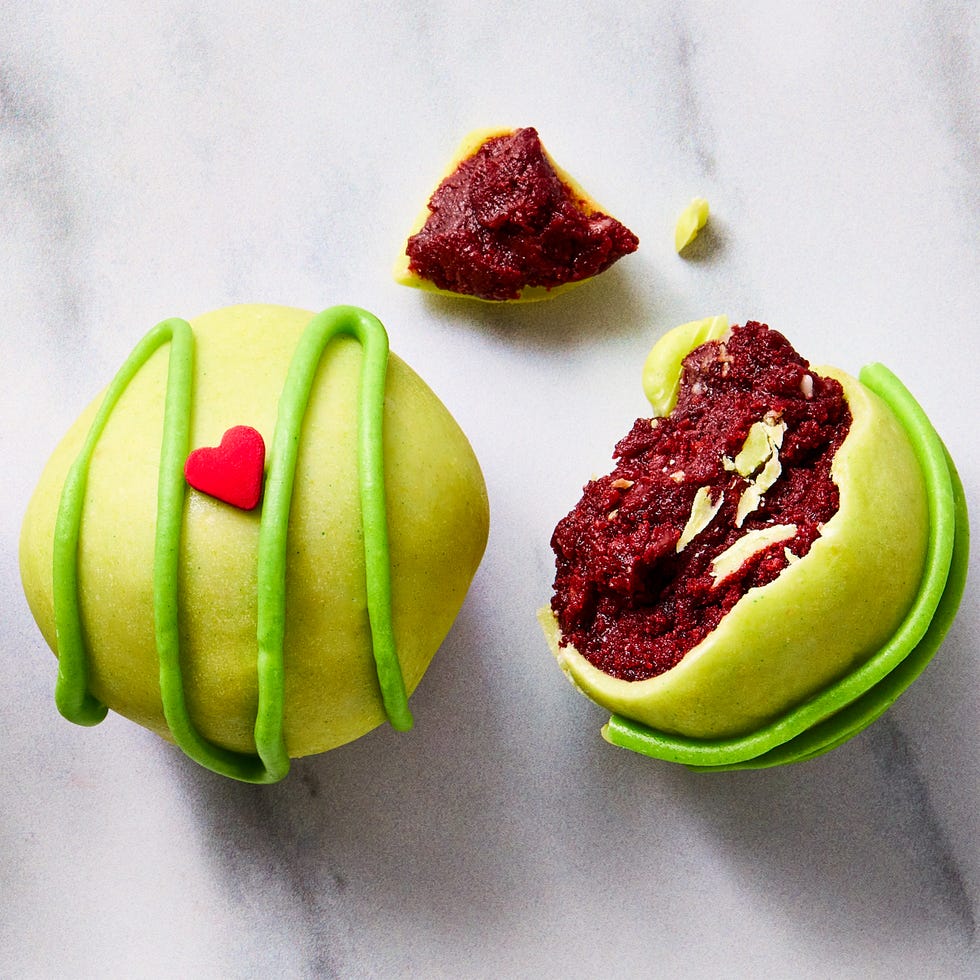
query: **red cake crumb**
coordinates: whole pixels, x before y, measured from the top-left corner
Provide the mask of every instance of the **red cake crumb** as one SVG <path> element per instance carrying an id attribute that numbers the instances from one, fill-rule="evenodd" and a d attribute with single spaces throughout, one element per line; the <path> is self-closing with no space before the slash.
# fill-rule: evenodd
<path id="1" fill-rule="evenodd" d="M 772 582 L 789 563 L 786 551 L 801 559 L 839 507 L 838 491 L 829 474 L 833 458 L 848 432 L 851 417 L 839 382 L 815 375 L 782 335 L 758 322 L 734 328 L 727 340 L 704 343 L 685 358 L 677 406 L 666 419 L 638 419 L 613 451 L 618 465 L 608 476 L 589 482 L 578 505 L 558 524 L 551 542 L 557 558 L 552 606 L 561 630 L 563 645 L 571 644 L 598 669 L 623 680 L 641 680 L 664 673 L 710 633 L 747 590 Z M 737 504 L 749 481 L 730 468 L 741 449 L 753 423 L 764 420 L 786 424 L 778 457 L 783 471 L 757 508 L 736 527 Z M 710 563 L 750 530 L 795 523 L 796 536 L 755 553 L 736 571 L 716 582 Z M 699 488 L 708 486 L 712 503 L 724 498 L 715 518 L 678 553 L 677 548 Z"/>
<path id="2" fill-rule="evenodd" d="M 409 239 L 406 250 L 412 272 L 446 290 L 490 300 L 516 300 L 525 286 L 550 288 L 594 276 L 637 248 L 639 239 L 616 219 L 588 208 L 559 177 L 546 157 L 535 128 L 525 128 L 488 140 L 441 183 L 428 203 L 430 215 L 422 229 Z"/>

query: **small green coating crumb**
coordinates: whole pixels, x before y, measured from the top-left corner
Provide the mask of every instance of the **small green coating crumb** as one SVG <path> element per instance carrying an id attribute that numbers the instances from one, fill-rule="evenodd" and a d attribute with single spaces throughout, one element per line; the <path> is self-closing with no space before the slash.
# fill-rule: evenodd
<path id="1" fill-rule="evenodd" d="M 695 239 L 698 233 L 706 225 L 709 215 L 709 206 L 707 200 L 695 197 L 679 216 L 675 228 L 675 249 L 679 254 Z"/>

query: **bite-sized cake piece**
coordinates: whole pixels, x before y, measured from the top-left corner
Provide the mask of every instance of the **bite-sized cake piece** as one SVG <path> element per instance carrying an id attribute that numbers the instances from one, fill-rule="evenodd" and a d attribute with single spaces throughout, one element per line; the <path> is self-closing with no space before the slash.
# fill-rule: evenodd
<path id="1" fill-rule="evenodd" d="M 834 368 L 812 368 L 782 335 L 757 322 L 730 329 L 722 317 L 677 327 L 656 345 L 645 366 L 643 383 L 656 415 L 639 419 L 615 448 L 615 469 L 586 485 L 581 501 L 558 525 L 551 540 L 556 557 L 554 597 L 540 618 L 561 666 L 575 685 L 606 709 L 659 733 L 706 741 L 745 738 L 866 665 L 900 629 L 918 597 L 930 547 L 930 504 L 923 469 L 906 429 L 886 402 L 860 381 Z"/>
<path id="2" fill-rule="evenodd" d="M 413 230 L 394 275 L 404 285 L 491 301 L 537 300 L 550 297 L 559 290 L 594 277 L 637 248 L 639 240 L 631 231 L 606 213 L 548 156 L 535 129 L 529 127 L 513 130 L 486 130 L 473 133 L 464 141 Z"/>
<path id="3" fill-rule="evenodd" d="M 91 404 L 52 455 L 30 503 L 22 528 L 20 556 L 24 588 L 35 620 L 60 661 L 56 697 L 61 713 L 82 724 L 95 724 L 109 707 L 172 740 L 203 765 L 238 779 L 267 783 L 286 775 L 290 758 L 321 752 L 355 739 L 386 720 L 402 730 L 413 724 L 407 701 L 456 617 L 487 542 L 488 504 L 482 473 L 467 440 L 444 406 L 413 371 L 388 350 L 387 336 L 378 319 L 355 307 L 337 307 L 317 315 L 298 309 L 253 304 L 222 309 L 191 321 L 165 320 L 145 337 L 106 391 Z"/>

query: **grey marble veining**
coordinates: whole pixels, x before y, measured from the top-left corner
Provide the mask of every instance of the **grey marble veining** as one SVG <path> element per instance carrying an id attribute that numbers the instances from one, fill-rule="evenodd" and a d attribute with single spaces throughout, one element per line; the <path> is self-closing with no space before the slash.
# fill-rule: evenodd
<path id="1" fill-rule="evenodd" d="M 980 511 L 975 347 L 980 278 L 980 16 L 976 3 L 521 3 L 209 4 L 186 0 L 89 5 L 11 0 L 0 6 L 0 415 L 0 578 L 5 606 L 0 622 L 0 976 L 544 977 L 629 976 L 973 977 L 980 974 L 980 680 L 976 557 L 959 617 L 933 664 L 881 721 L 825 758 L 774 771 L 703 776 L 613 749 L 598 737 L 605 715 L 572 691 L 549 656 L 533 617 L 551 586 L 550 532 L 644 406 L 638 373 L 649 346 L 669 326 L 710 313 L 767 320 L 809 357 L 854 371 L 876 359 L 896 370 L 930 414 L 960 468 L 975 532 Z M 407 735 L 384 729 L 319 758 L 297 761 L 286 782 L 261 789 L 219 779 L 120 717 L 87 731 L 62 721 L 53 704 L 54 664 L 33 624 L 18 582 L 17 538 L 26 501 L 55 442 L 146 330 L 167 315 L 191 316 L 239 300 L 319 308 L 344 301 L 369 307 L 387 324 L 393 348 L 431 384 L 468 433 L 485 470 L 492 506 L 491 542 L 462 612 L 412 702 L 417 726 Z M 641 238 L 641 249 L 594 283 L 547 304 L 499 309 L 421 296 L 390 281 L 395 254 L 432 182 L 469 128 L 534 124 L 557 159 Z M 684 260 L 671 247 L 675 214 L 696 194 L 710 199 L 712 224 Z"/>
<path id="2" fill-rule="evenodd" d="M 956 854 L 931 797 L 926 776 L 919 766 L 907 736 L 891 717 L 885 716 L 869 740 L 874 758 L 888 779 L 893 792 L 896 812 L 906 815 L 906 825 L 902 829 L 910 847 L 915 849 L 929 869 L 922 877 L 923 883 L 935 892 L 944 915 L 955 933 L 967 943 L 973 943 L 976 937 L 976 910 L 957 860 Z"/>

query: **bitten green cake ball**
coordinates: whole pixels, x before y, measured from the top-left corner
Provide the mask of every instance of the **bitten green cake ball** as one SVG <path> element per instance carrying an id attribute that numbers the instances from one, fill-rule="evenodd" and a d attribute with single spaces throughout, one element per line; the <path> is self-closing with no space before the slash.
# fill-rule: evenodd
<path id="1" fill-rule="evenodd" d="M 586 486 L 582 500 L 557 529 L 553 540 L 558 562 L 554 601 L 540 618 L 559 665 L 576 686 L 604 708 L 657 731 L 700 739 L 733 738 L 753 733 L 864 664 L 895 634 L 918 594 L 930 537 L 925 481 L 910 439 L 886 402 L 858 380 L 834 368 L 810 368 L 779 335 L 756 323 L 730 332 L 724 318 L 711 318 L 675 329 L 658 342 L 644 367 L 644 387 L 656 416 L 638 421 L 617 447 L 617 468 Z M 825 389 L 838 392 L 843 420 L 832 427 L 816 408 Z M 812 441 L 821 451 L 799 449 Z M 770 352 L 783 351 L 775 367 Z M 816 498 L 830 502 L 816 512 Z"/>

